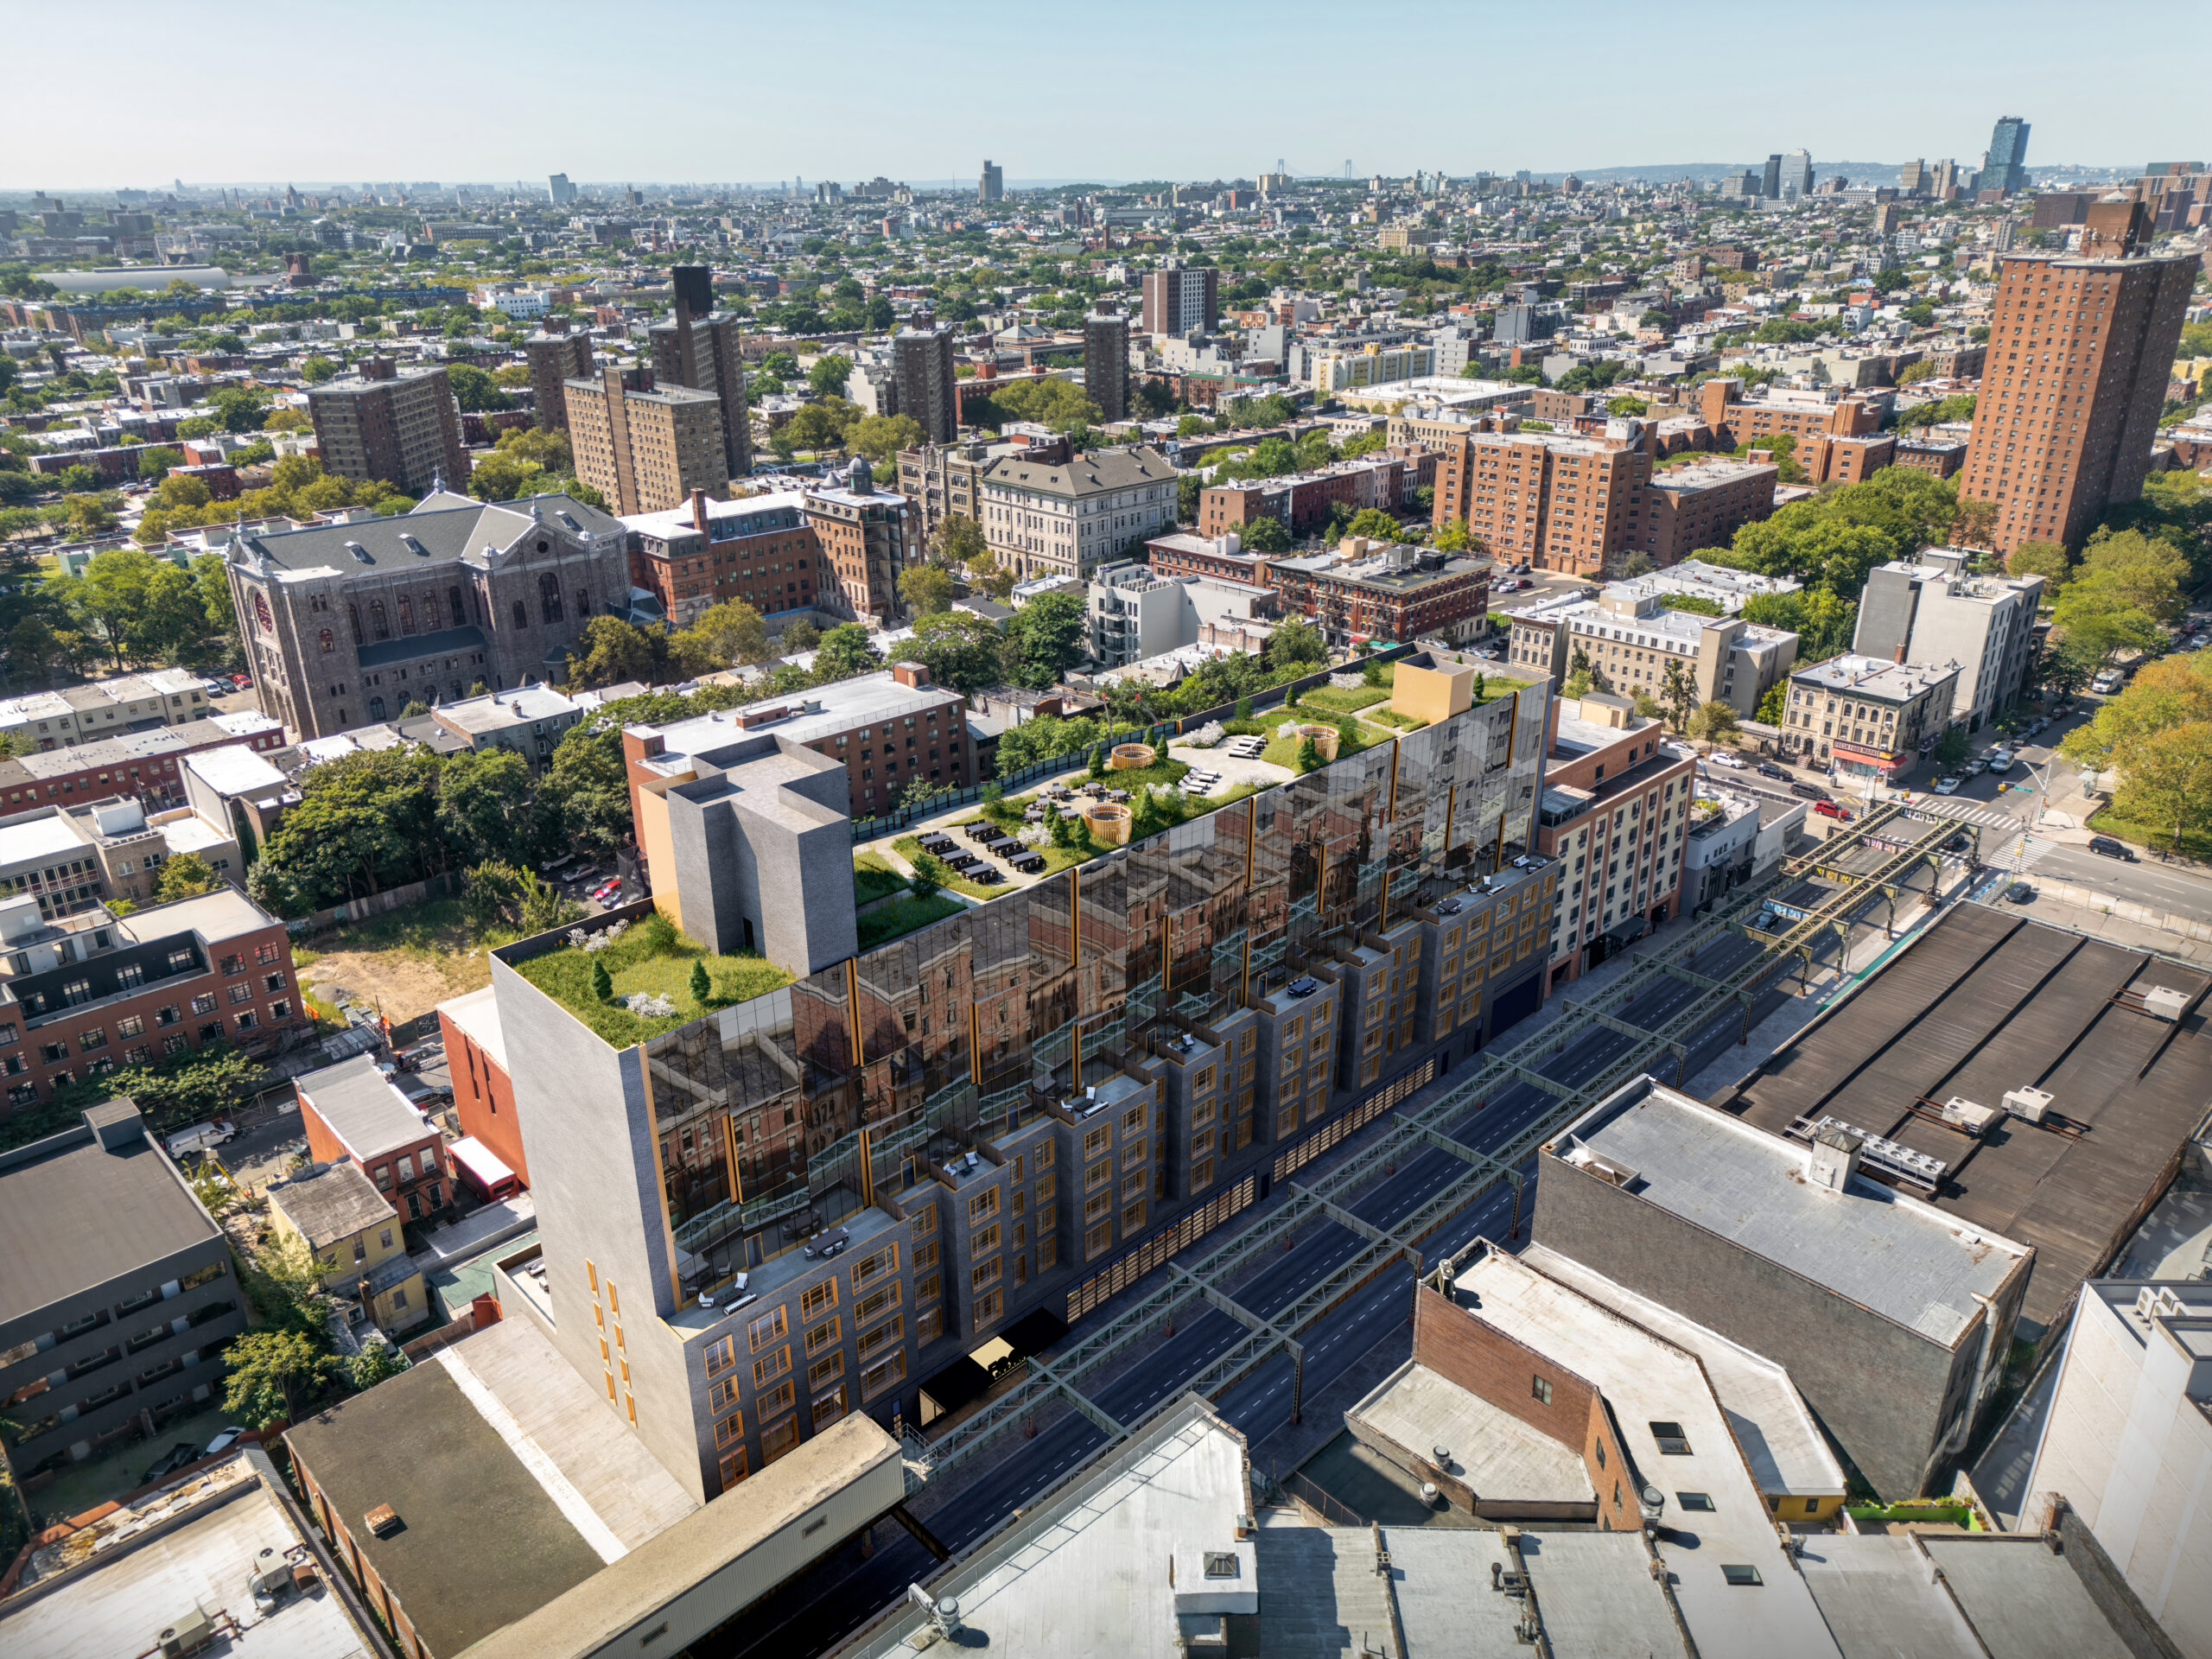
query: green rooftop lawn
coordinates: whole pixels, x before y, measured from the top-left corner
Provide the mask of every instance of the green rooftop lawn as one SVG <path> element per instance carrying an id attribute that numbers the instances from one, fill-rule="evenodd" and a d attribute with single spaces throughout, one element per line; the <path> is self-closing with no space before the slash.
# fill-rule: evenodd
<path id="1" fill-rule="evenodd" d="M 858 947 L 864 951 L 968 908 L 959 899 L 941 893 L 925 899 L 910 896 L 881 904 L 857 919 Z"/>
<path id="2" fill-rule="evenodd" d="M 1356 688 L 1323 687 L 1306 692 L 1302 697 L 1300 706 L 1325 709 L 1333 713 L 1355 713 L 1387 700 L 1391 694 L 1389 689 L 1363 685 Z"/>
<path id="3" fill-rule="evenodd" d="M 522 963 L 518 969 L 523 977 L 563 1005 L 610 1045 L 623 1048 L 685 1025 L 720 1007 L 748 1001 L 789 984 L 794 976 L 757 956 L 711 953 L 656 912 L 631 925 L 619 940 L 594 953 L 569 944 Z M 672 1016 L 657 1019 L 632 1013 L 619 999 L 638 992 L 666 995 L 677 1009 Z M 602 962 L 607 969 L 616 1000 L 602 1003 L 593 994 L 594 966 Z M 705 964 L 710 985 L 709 1000 L 702 1005 L 690 993 L 693 966 Z"/>
<path id="4" fill-rule="evenodd" d="M 893 867 L 878 853 L 871 851 L 860 854 L 855 858 L 855 883 L 856 905 L 863 905 L 905 891 L 908 886 L 907 878 Z"/>

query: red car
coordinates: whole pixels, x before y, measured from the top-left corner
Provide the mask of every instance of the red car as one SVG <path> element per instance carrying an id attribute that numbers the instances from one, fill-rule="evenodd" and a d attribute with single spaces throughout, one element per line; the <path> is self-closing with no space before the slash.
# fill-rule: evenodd
<path id="1" fill-rule="evenodd" d="M 1813 810 L 1817 814 L 1842 822 L 1850 822 L 1853 816 L 1848 809 L 1832 800 L 1821 799 L 1813 803 Z"/>

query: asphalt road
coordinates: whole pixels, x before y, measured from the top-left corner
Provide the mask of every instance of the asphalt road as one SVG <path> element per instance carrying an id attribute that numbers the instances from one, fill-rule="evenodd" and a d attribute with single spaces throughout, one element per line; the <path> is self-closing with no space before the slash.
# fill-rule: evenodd
<path id="1" fill-rule="evenodd" d="M 2138 850 L 2138 861 L 2132 863 L 2100 855 L 2078 848 L 2058 845 L 2044 853 L 2028 870 L 2028 878 L 2062 880 L 2119 899 L 2164 909 L 2199 922 L 2212 922 L 2212 879 L 2181 866 L 2161 864 L 2153 855 Z"/>
<path id="2" fill-rule="evenodd" d="M 872 1555 L 849 1545 L 748 1613 L 742 1631 L 730 1630 L 694 1648 L 702 1656 L 809 1655 L 836 1642 L 934 1569 L 931 1557 L 902 1530 L 880 1527 Z M 957 1554 L 988 1535 L 1016 1509 L 1080 1465 L 1106 1442 L 1090 1420 L 1071 1413 L 1027 1440 L 1014 1438 L 995 1463 L 966 1466 L 945 1477 L 959 1489 L 928 1518 L 936 1537 Z M 1246 1334 L 1246 1327 L 1203 1304 L 1186 1305 L 1171 1338 L 1115 1375 L 1079 1383 L 1089 1399 L 1119 1422 L 1133 1425 Z M 1315 1396 L 1411 1313 L 1411 1269 L 1394 1262 L 1306 1328 L 1305 1395 Z M 1364 1248 L 1366 1241 L 1343 1226 L 1325 1221 L 1309 1226 L 1276 1260 L 1229 1290 L 1239 1306 L 1269 1320 Z M 1395 1169 L 1343 1205 L 1362 1220 L 1388 1233 L 1446 1187 L 1470 1182 L 1470 1166 L 1439 1150 L 1405 1156 Z M 1476 1151 L 1502 1151 L 1560 1109 L 1554 1097 L 1529 1084 L 1509 1084 L 1459 1119 L 1447 1133 Z M 1293 1363 L 1279 1352 L 1218 1396 L 1217 1410 L 1255 1441 L 1289 1419 Z M 1424 1268 L 1480 1234 L 1505 1243 L 1514 1210 L 1511 1189 L 1503 1186 L 1471 1200 L 1428 1236 Z M 1586 1084 L 1618 1062 L 1632 1039 L 1600 1029 L 1535 1068 L 1560 1083 Z M 1687 982 L 1667 979 L 1626 1006 L 1603 991 L 1598 998 L 1616 1017 L 1655 1028 L 1702 993 Z M 1692 1074 L 1736 1042 L 1741 1015 L 1732 1007 L 1705 1025 L 1689 1046 Z M 1732 937 L 1708 947 L 1698 968 L 1722 978 L 1758 952 L 1750 941 Z M 1754 1003 L 1753 1025 L 1781 1006 L 1786 994 L 1770 988 Z M 1534 1205 L 1532 1158 L 1522 1198 L 1521 1238 L 1525 1239 Z M 1437 1085 L 1447 1090 L 1473 1073 L 1472 1061 Z"/>

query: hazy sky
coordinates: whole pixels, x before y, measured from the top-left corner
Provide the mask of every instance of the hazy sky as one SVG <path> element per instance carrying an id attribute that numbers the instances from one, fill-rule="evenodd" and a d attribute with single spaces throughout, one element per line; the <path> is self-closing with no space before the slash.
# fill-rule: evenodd
<path id="1" fill-rule="evenodd" d="M 1754 161 L 1802 145 L 1822 160 L 1979 159 L 1998 115 L 2030 119 L 2029 165 L 2196 159 L 2205 143 L 2198 100 L 2157 81 L 2155 41 L 2101 7 L 2011 0 L 1872 10 L 1535 3 L 1131 3 L 1091 9 L 1002 4 L 708 5 L 684 0 L 493 6 L 461 0 L 300 3 L 268 11 L 178 5 L 175 0 L 106 0 L 92 12 L 22 3 L 0 11 L 0 43 L 16 67 L 0 107 L 0 188 L 67 189 L 187 181 L 534 180 L 559 169 L 581 181 L 969 178 L 989 156 L 1009 179 L 1250 176 L 1282 157 L 1293 172 L 1537 169 Z M 2206 0 L 2189 0 L 2145 26 L 2176 45 L 2212 25 Z"/>

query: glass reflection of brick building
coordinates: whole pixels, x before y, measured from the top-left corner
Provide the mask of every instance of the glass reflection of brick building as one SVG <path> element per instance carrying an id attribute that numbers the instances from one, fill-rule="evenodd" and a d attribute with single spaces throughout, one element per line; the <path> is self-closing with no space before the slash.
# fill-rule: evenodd
<path id="1" fill-rule="evenodd" d="M 1555 872 L 1527 855 L 1542 758 L 1548 687 L 1506 695 L 619 1052 L 511 966 L 561 942 L 551 936 L 502 950 L 494 974 L 540 1222 L 543 1296 L 523 1304 L 678 1478 L 703 1497 L 727 1488 L 845 1413 L 926 1417 L 925 1383 L 1001 1333 L 1077 1319 L 1538 1006 Z"/>

